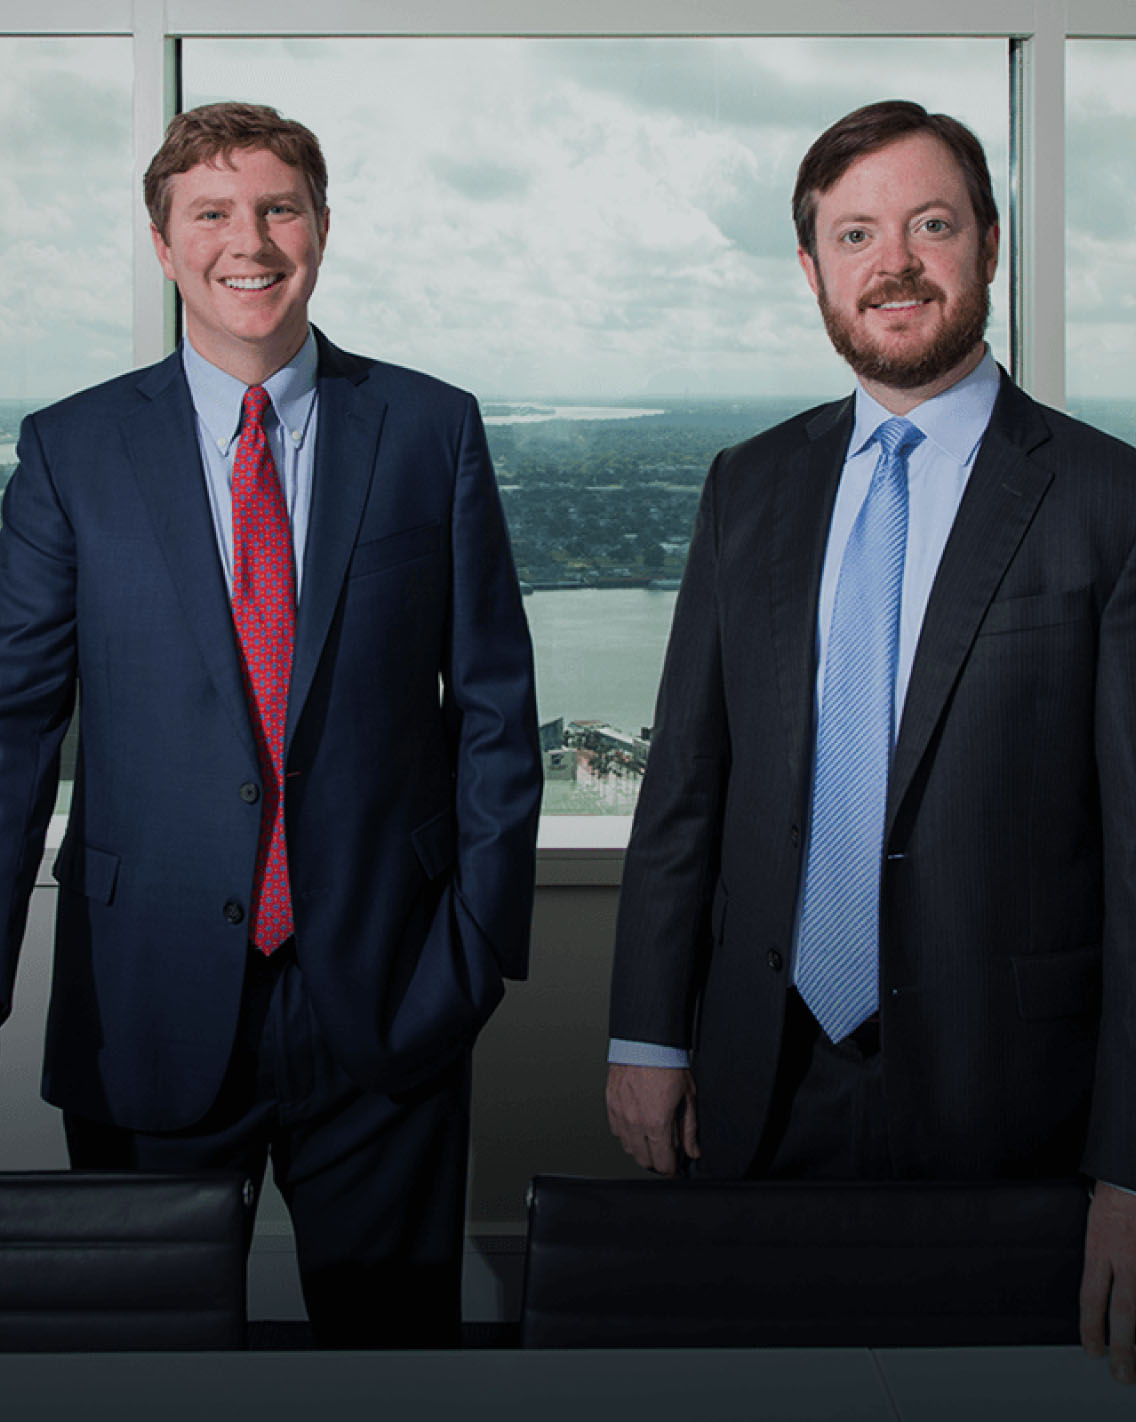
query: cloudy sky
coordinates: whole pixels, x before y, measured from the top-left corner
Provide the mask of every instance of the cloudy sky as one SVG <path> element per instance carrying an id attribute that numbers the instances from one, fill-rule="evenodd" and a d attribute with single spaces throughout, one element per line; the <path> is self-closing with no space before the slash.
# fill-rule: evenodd
<path id="1" fill-rule="evenodd" d="M 1005 44 L 997 42 L 870 42 L 872 66 L 848 64 L 849 41 L 689 40 L 404 40 L 261 44 L 207 41 L 184 45 L 187 103 L 240 92 L 284 107 L 319 132 L 331 165 L 332 236 L 314 313 L 339 340 L 430 369 L 491 395 L 812 394 L 847 388 L 849 378 L 829 349 L 797 262 L 788 202 L 797 164 L 814 136 L 839 114 L 886 92 L 864 72 L 902 74 L 897 91 L 958 113 L 980 129 L 1001 172 L 1006 168 Z"/>
<path id="2" fill-rule="evenodd" d="M 130 266 L 131 240 L 131 43 L 129 39 L 51 40 L 0 37 L 0 253 L 0 398 L 23 399 L 63 394 L 132 365 Z"/>
<path id="3" fill-rule="evenodd" d="M 1068 46 L 1067 77 L 1068 109 L 1067 138 L 1067 335 L 1069 394 L 1123 397 L 1131 401 L 1136 387 L 1136 82 L 1136 41 L 1079 41 Z"/>
<path id="4" fill-rule="evenodd" d="M 312 312 L 339 343 L 430 369 L 486 397 L 647 398 L 673 394 L 822 396 L 848 387 L 847 372 L 831 353 L 796 261 L 788 204 L 797 163 L 816 133 L 849 108 L 880 97 L 903 96 L 954 113 L 976 129 L 988 149 L 1002 207 L 1006 207 L 1006 46 L 1000 40 L 357 40 L 187 42 L 183 45 L 186 103 L 234 96 L 272 103 L 319 133 L 331 168 L 331 241 Z M 31 397 L 73 388 L 129 365 L 130 41 L 0 40 L 5 85 L 0 93 L 0 229 L 6 258 L 0 284 L 0 396 Z M 1129 174 L 1136 105 L 1136 45 L 1085 46 L 1086 63 L 1072 66 L 1071 189 L 1076 258 L 1071 293 L 1073 375 L 1096 393 L 1131 393 L 1136 211 Z M 999 283 L 991 339 L 1005 359 L 1005 287 Z"/>

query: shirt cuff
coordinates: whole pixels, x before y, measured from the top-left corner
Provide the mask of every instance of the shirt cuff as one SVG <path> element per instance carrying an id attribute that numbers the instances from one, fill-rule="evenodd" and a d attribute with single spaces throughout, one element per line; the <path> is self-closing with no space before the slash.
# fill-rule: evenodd
<path id="1" fill-rule="evenodd" d="M 608 1063 L 613 1064 L 684 1069 L 690 1066 L 690 1053 L 685 1049 L 644 1042 L 612 1038 L 609 1045 Z"/>

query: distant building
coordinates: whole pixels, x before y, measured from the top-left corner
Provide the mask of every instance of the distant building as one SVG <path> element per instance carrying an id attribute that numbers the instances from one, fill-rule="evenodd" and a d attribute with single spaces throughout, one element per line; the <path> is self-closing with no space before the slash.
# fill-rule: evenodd
<path id="1" fill-rule="evenodd" d="M 566 729 L 564 736 L 566 745 L 578 747 L 587 753 L 590 766 L 596 774 L 615 773 L 641 775 L 646 767 L 649 741 L 643 737 L 629 734 L 603 723 L 592 721 L 571 721 Z"/>
<path id="2" fill-rule="evenodd" d="M 558 748 L 544 751 L 542 756 L 544 777 L 547 782 L 576 782 L 578 773 L 577 752 L 573 748 L 559 747 Z"/>
<path id="3" fill-rule="evenodd" d="M 572 782 L 577 781 L 578 763 L 576 750 L 564 745 L 564 723 L 562 718 L 540 724 L 539 732 L 545 781 Z"/>
<path id="4" fill-rule="evenodd" d="M 542 752 L 564 747 L 564 724 L 562 716 L 552 721 L 541 723 L 539 730 L 539 739 Z"/>

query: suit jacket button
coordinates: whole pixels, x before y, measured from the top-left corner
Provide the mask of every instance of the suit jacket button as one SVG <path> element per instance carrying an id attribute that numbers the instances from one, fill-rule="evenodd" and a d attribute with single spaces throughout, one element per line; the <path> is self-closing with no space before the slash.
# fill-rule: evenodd
<path id="1" fill-rule="evenodd" d="M 233 925 L 238 925 L 244 920 L 245 912 L 241 903 L 235 900 L 228 900 L 223 907 L 223 913 L 227 922 Z"/>
<path id="2" fill-rule="evenodd" d="M 790 839 L 793 847 L 798 847 L 800 843 L 800 828 L 796 825 L 792 825 L 790 832 Z"/>
<path id="3" fill-rule="evenodd" d="M 260 796 L 260 790 L 258 785 L 253 782 L 243 783 L 240 789 L 240 794 L 243 801 L 248 804 L 255 804 L 258 800 Z"/>
<path id="4" fill-rule="evenodd" d="M 776 949 L 770 949 L 767 954 L 767 964 L 773 971 L 780 971 L 783 963 L 782 956 Z"/>

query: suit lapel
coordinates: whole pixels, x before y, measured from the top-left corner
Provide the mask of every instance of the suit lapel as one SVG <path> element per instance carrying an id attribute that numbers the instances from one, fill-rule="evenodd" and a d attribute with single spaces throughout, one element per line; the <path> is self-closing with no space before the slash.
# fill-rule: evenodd
<path id="1" fill-rule="evenodd" d="M 143 502 L 147 508 L 157 542 L 179 596 L 191 636 L 196 640 L 200 655 L 238 731 L 252 754 L 256 755 L 232 624 L 230 604 L 216 542 L 202 467 L 192 405 L 179 354 L 175 354 L 142 375 L 138 390 L 148 400 L 124 421 L 124 437 Z"/>
<path id="2" fill-rule="evenodd" d="M 387 403 L 364 395 L 369 363 L 350 358 L 319 336 L 320 354 L 318 425 L 312 501 L 290 691 L 286 743 L 290 741 L 312 683 L 338 602 L 372 481 Z"/>
<path id="3" fill-rule="evenodd" d="M 786 467 L 776 495 L 771 572 L 771 609 L 778 684 L 793 777 L 807 774 L 811 766 L 816 674 L 816 627 L 820 580 L 834 501 L 851 432 L 854 406 L 850 399 L 821 410 L 807 425 L 809 442 Z"/>
<path id="4" fill-rule="evenodd" d="M 889 834 L 900 805 L 925 752 L 990 603 L 1050 483 L 1051 474 L 1028 456 L 1050 434 L 1038 407 L 1003 375 L 1001 390 L 932 587 L 913 666 L 890 777 L 887 828 Z"/>

